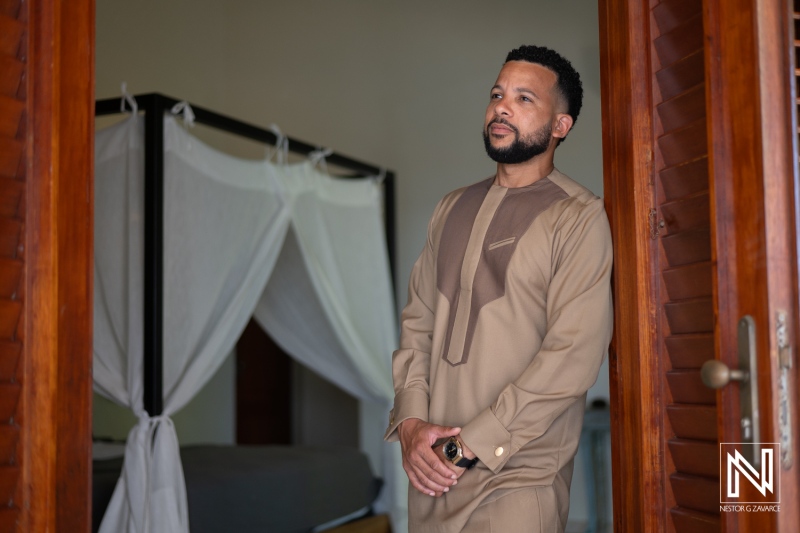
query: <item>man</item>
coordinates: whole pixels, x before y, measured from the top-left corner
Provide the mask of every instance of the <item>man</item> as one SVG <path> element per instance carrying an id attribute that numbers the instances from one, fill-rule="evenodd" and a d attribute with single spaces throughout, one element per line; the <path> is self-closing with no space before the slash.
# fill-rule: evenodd
<path id="1" fill-rule="evenodd" d="M 396 397 L 385 439 L 401 441 L 404 468 L 409 476 L 409 530 L 413 532 L 563 532 L 567 521 L 570 482 L 583 419 L 586 391 L 595 381 L 610 341 L 612 322 L 610 279 L 612 255 L 609 227 L 601 199 L 554 168 L 554 151 L 573 127 L 583 102 L 580 76 L 562 56 L 544 47 L 524 46 L 510 52 L 491 92 L 483 129 L 486 152 L 498 164 L 495 176 L 447 195 L 438 205 L 429 224 L 427 242 L 411 273 L 408 303 L 403 312 L 400 348 L 393 354 L 393 374 Z"/>

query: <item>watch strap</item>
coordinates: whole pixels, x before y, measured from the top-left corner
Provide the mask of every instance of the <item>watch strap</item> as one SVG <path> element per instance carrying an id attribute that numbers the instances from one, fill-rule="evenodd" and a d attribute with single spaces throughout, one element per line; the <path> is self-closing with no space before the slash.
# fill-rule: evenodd
<path id="1" fill-rule="evenodd" d="M 472 469 L 470 468 L 474 467 L 478 460 L 477 456 L 471 460 L 463 457 L 458 461 L 453 463 L 460 468 Z"/>

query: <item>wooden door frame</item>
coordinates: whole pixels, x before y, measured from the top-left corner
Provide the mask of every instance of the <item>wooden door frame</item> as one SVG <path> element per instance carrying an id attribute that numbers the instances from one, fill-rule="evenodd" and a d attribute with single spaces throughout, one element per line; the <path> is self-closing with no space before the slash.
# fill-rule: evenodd
<path id="1" fill-rule="evenodd" d="M 20 515 L 17 531 L 63 531 L 86 532 L 91 531 L 91 491 L 92 365 L 94 95 L 95 0 L 31 0 L 22 3 L 29 25 L 27 45 L 27 111 L 25 221 L 24 231 L 25 283 L 24 310 L 20 328 L 24 340 L 22 358 L 22 420 L 16 421 L 22 428 L 19 450 L 22 472 Z"/>
<path id="2" fill-rule="evenodd" d="M 656 312 L 653 295 L 656 273 L 647 266 L 655 264 L 655 248 L 650 236 L 649 213 L 654 206 L 653 175 L 653 142 L 651 72 L 647 51 L 651 45 L 648 30 L 650 13 L 648 0 L 600 0 L 599 5 L 603 148 L 604 156 L 604 195 L 614 243 L 615 333 L 609 355 L 612 451 L 612 473 L 615 531 L 660 531 L 667 512 L 664 502 L 663 440 L 661 433 L 663 410 L 659 401 L 643 401 L 643 397 L 658 400 L 661 393 L 660 379 L 661 367 L 656 351 Z"/>
<path id="3" fill-rule="evenodd" d="M 706 63 L 708 94 L 709 158 L 712 162 L 712 220 L 717 220 L 712 237 L 715 287 L 727 287 L 748 269 L 753 270 L 751 251 L 784 264 L 767 272 L 751 272 L 757 284 L 732 294 L 715 289 L 714 299 L 719 309 L 715 327 L 716 352 L 729 364 L 735 356 L 736 323 L 743 313 L 756 313 L 752 306 L 768 309 L 768 301 L 789 312 L 791 344 L 797 345 L 797 268 L 796 233 L 783 230 L 795 227 L 794 134 L 785 124 L 793 103 L 786 87 L 788 44 L 782 0 L 704 0 L 705 37 L 709 48 Z M 649 211 L 654 208 L 653 130 L 649 24 L 651 4 L 650 0 L 599 0 L 605 199 L 615 247 L 615 336 L 610 354 L 614 530 L 651 532 L 675 530 L 669 524 L 665 469 L 661 367 L 657 351 L 655 292 L 657 282 L 655 266 L 656 241 L 650 239 Z M 759 335 L 760 402 L 775 411 L 776 401 L 769 387 L 777 380 L 777 349 L 774 335 Z M 779 515 L 768 517 L 770 531 L 792 530 L 798 519 L 797 467 L 782 501 L 789 502 Z M 727 514 L 723 518 L 724 531 L 760 531 L 753 518 Z M 717 395 L 721 411 L 738 411 L 736 390 L 729 386 Z M 746 233 L 759 235 L 758 242 L 749 242 L 748 254 L 736 253 L 737 236 Z M 778 435 L 774 420 L 762 415 L 762 430 L 769 440 Z M 775 332 L 775 317 L 761 315 L 761 331 Z M 720 440 L 735 440 L 729 425 L 720 420 Z M 776 207 L 764 218 L 756 214 L 765 206 Z M 797 365 L 795 361 L 794 392 L 797 396 Z M 770 94 L 769 106 L 762 101 L 761 94 Z M 794 443 L 798 441 L 798 427 L 794 426 Z"/>
<path id="4" fill-rule="evenodd" d="M 23 410 L 21 446 L 23 510 L 18 528 L 22 531 L 89 531 L 91 523 L 91 408 L 93 213 L 94 0 L 32 0 L 24 4 L 29 11 L 27 167 L 25 245 L 26 271 L 24 324 L 19 325 L 26 341 L 23 356 Z M 650 67 L 641 51 L 648 49 L 649 1 L 600 0 L 605 195 L 615 243 L 615 271 L 616 287 L 615 315 L 617 336 L 610 357 L 615 528 L 620 531 L 661 531 L 665 524 L 662 410 L 657 402 L 642 402 L 642 398 L 659 398 L 658 359 L 654 351 L 656 312 L 651 302 L 655 274 L 647 268 L 655 249 L 651 241 L 648 214 L 652 206 L 652 142 Z M 740 46 L 748 27 L 741 14 L 758 10 L 762 31 L 773 26 L 780 15 L 773 0 L 735 0 L 739 10 L 723 9 L 721 0 L 706 0 L 714 25 L 707 29 L 721 46 Z M 786 141 L 763 124 L 775 118 L 766 114 L 741 117 L 752 121 L 773 149 L 757 154 L 750 169 L 739 165 L 721 166 L 722 156 L 740 141 L 715 146 L 717 195 L 722 198 L 725 173 L 736 172 L 745 181 L 786 167 Z M 714 84 L 716 117 L 730 116 L 731 106 L 761 93 L 757 76 L 748 76 L 741 63 L 730 60 L 723 64 L 723 77 L 736 72 L 744 83 Z M 763 283 L 770 298 L 787 297 L 786 282 L 796 288 L 796 265 Z M 764 31 L 751 67 L 774 68 L 769 51 L 781 50 L 781 43 Z M 764 223 L 766 253 L 794 244 L 776 242 L 784 211 Z M 775 357 L 764 359 L 763 371 L 774 378 Z M 796 310 L 797 293 L 785 305 Z M 770 339 L 763 340 L 766 351 L 775 352 Z M 710 128 L 727 127 L 719 121 L 709 120 Z M 781 193 L 768 187 L 760 189 L 762 194 Z M 781 514 L 780 521 L 797 519 Z M 719 233 L 716 242 L 730 238 Z"/>

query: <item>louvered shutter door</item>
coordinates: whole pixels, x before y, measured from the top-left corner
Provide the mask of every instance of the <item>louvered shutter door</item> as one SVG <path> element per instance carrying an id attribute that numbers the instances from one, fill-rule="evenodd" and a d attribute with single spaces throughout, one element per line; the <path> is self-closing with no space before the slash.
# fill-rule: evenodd
<path id="1" fill-rule="evenodd" d="M 25 42 L 27 37 L 27 22 L 21 18 L 20 0 L 1 0 L 0 5 L 0 503 L 0 531 L 13 531 L 18 519 L 21 497 L 19 443 L 20 367 L 19 362 L 23 344 L 20 316 L 24 304 L 23 283 L 24 252 L 22 247 L 24 212 L 24 196 L 27 165 L 24 157 L 26 92 Z"/>
<path id="2" fill-rule="evenodd" d="M 676 529 L 683 533 L 719 531 L 719 490 L 716 393 L 702 384 L 699 369 L 706 360 L 714 358 L 710 211 L 703 38 L 703 13 L 701 0 L 665 0 L 652 9 L 654 57 L 655 165 L 657 215 L 654 222 L 654 234 L 661 243 L 658 260 L 661 283 L 657 291 L 659 304 L 658 347 L 667 357 L 663 358 L 666 414 L 664 436 L 667 441 L 665 467 L 668 484 L 667 506 Z"/>

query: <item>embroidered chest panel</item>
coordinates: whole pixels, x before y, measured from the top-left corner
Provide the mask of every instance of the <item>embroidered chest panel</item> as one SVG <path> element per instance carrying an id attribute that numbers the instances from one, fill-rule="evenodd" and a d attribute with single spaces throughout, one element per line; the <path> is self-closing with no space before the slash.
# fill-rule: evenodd
<path id="1" fill-rule="evenodd" d="M 465 364 L 468 360 L 472 340 L 481 309 L 487 304 L 505 295 L 508 267 L 521 237 L 530 227 L 536 217 L 552 205 L 568 196 L 566 192 L 546 177 L 527 188 L 509 189 L 491 186 L 493 178 L 468 187 L 456 201 L 446 219 L 439 246 L 437 261 L 437 289 L 450 302 L 450 315 L 444 343 L 443 356 L 451 365 Z"/>

